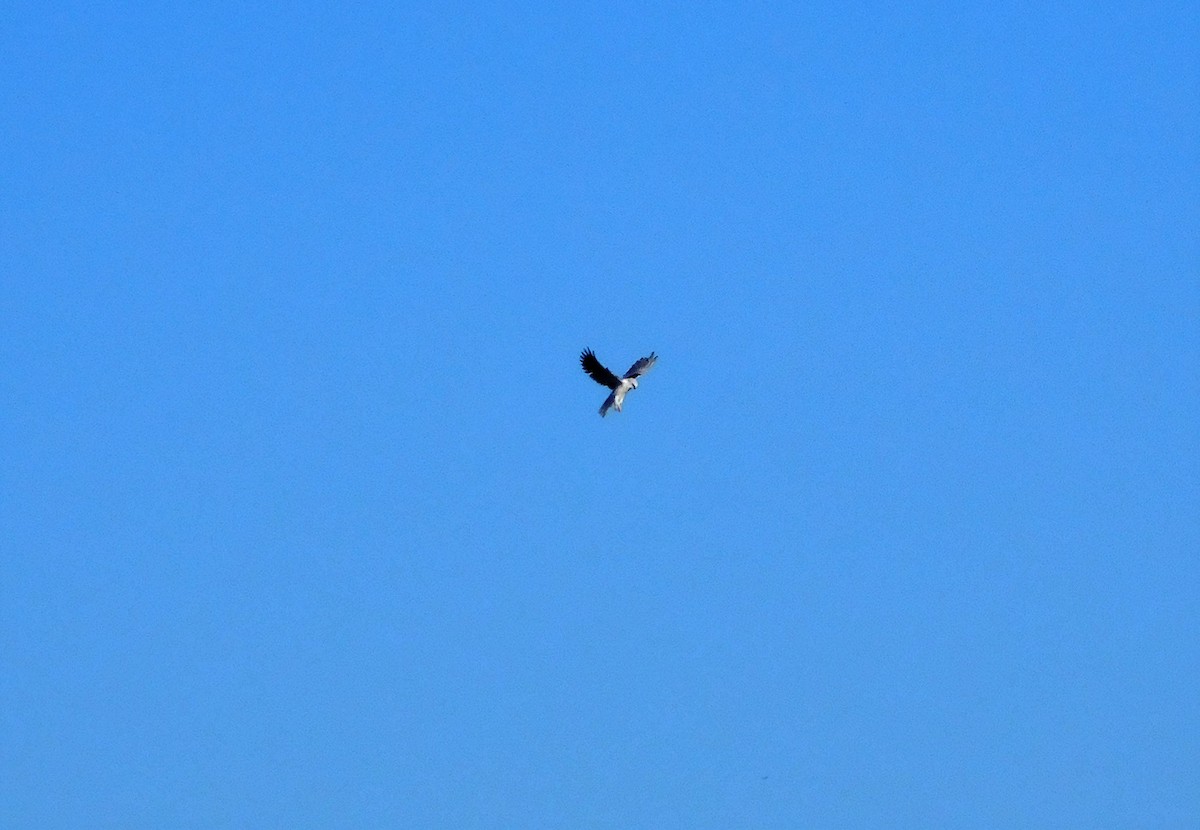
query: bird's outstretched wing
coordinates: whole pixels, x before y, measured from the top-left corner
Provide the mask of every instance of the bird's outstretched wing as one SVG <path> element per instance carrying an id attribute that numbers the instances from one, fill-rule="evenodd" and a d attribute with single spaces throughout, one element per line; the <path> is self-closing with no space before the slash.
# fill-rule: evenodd
<path id="1" fill-rule="evenodd" d="M 598 383 L 611 389 L 615 389 L 620 384 L 620 380 L 608 369 L 601 364 L 590 349 L 584 349 L 580 359 L 582 368 L 590 377 Z"/>
<path id="2" fill-rule="evenodd" d="M 634 363 L 625 374 L 623 378 L 636 378 L 646 373 L 655 363 L 657 359 L 656 353 L 652 352 L 649 356 L 641 358 Z"/>

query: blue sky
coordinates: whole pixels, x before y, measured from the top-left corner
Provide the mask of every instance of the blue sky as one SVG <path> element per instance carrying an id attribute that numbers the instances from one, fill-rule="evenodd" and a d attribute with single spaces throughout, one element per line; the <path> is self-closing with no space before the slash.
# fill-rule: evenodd
<path id="1" fill-rule="evenodd" d="M 980 6 L 749 3 L 253 5 L 17 4 L 0 33 L 0 280 L 3 464 L 0 470 L 0 824 L 6 827 L 680 827 L 1191 827 L 1200 819 L 1200 15 L 1192 3 Z M 619 415 L 596 417 L 604 392 L 577 368 L 585 345 L 618 370 L 653 349 L 662 357 Z"/>

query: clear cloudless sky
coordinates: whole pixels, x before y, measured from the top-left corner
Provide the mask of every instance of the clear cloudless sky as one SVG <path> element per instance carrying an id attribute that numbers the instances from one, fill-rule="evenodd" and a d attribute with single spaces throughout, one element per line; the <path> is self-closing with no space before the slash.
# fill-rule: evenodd
<path id="1" fill-rule="evenodd" d="M 1193 2 L 1137 3 L 103 3 L 9 3 L 0 40 L 0 826 L 11 828 L 416 827 L 425 828 L 1200 828 L 1200 9 Z M 605 392 L 578 369 L 584 346 L 618 372 L 654 349 L 661 359 L 618 415 L 596 416 Z"/>

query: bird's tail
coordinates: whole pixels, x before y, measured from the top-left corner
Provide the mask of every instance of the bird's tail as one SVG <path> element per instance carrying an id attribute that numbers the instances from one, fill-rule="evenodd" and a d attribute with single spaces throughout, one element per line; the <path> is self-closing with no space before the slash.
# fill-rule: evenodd
<path id="1" fill-rule="evenodd" d="M 616 392 L 614 391 L 606 398 L 599 410 L 600 417 L 604 417 L 614 405 L 616 401 Z"/>

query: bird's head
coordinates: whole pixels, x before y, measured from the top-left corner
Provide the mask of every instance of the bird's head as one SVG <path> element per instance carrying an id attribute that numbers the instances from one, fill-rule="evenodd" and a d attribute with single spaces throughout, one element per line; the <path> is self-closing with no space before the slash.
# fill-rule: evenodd
<path id="1" fill-rule="evenodd" d="M 630 388 L 635 389 L 638 387 L 638 382 L 636 378 L 629 378 Z"/>

